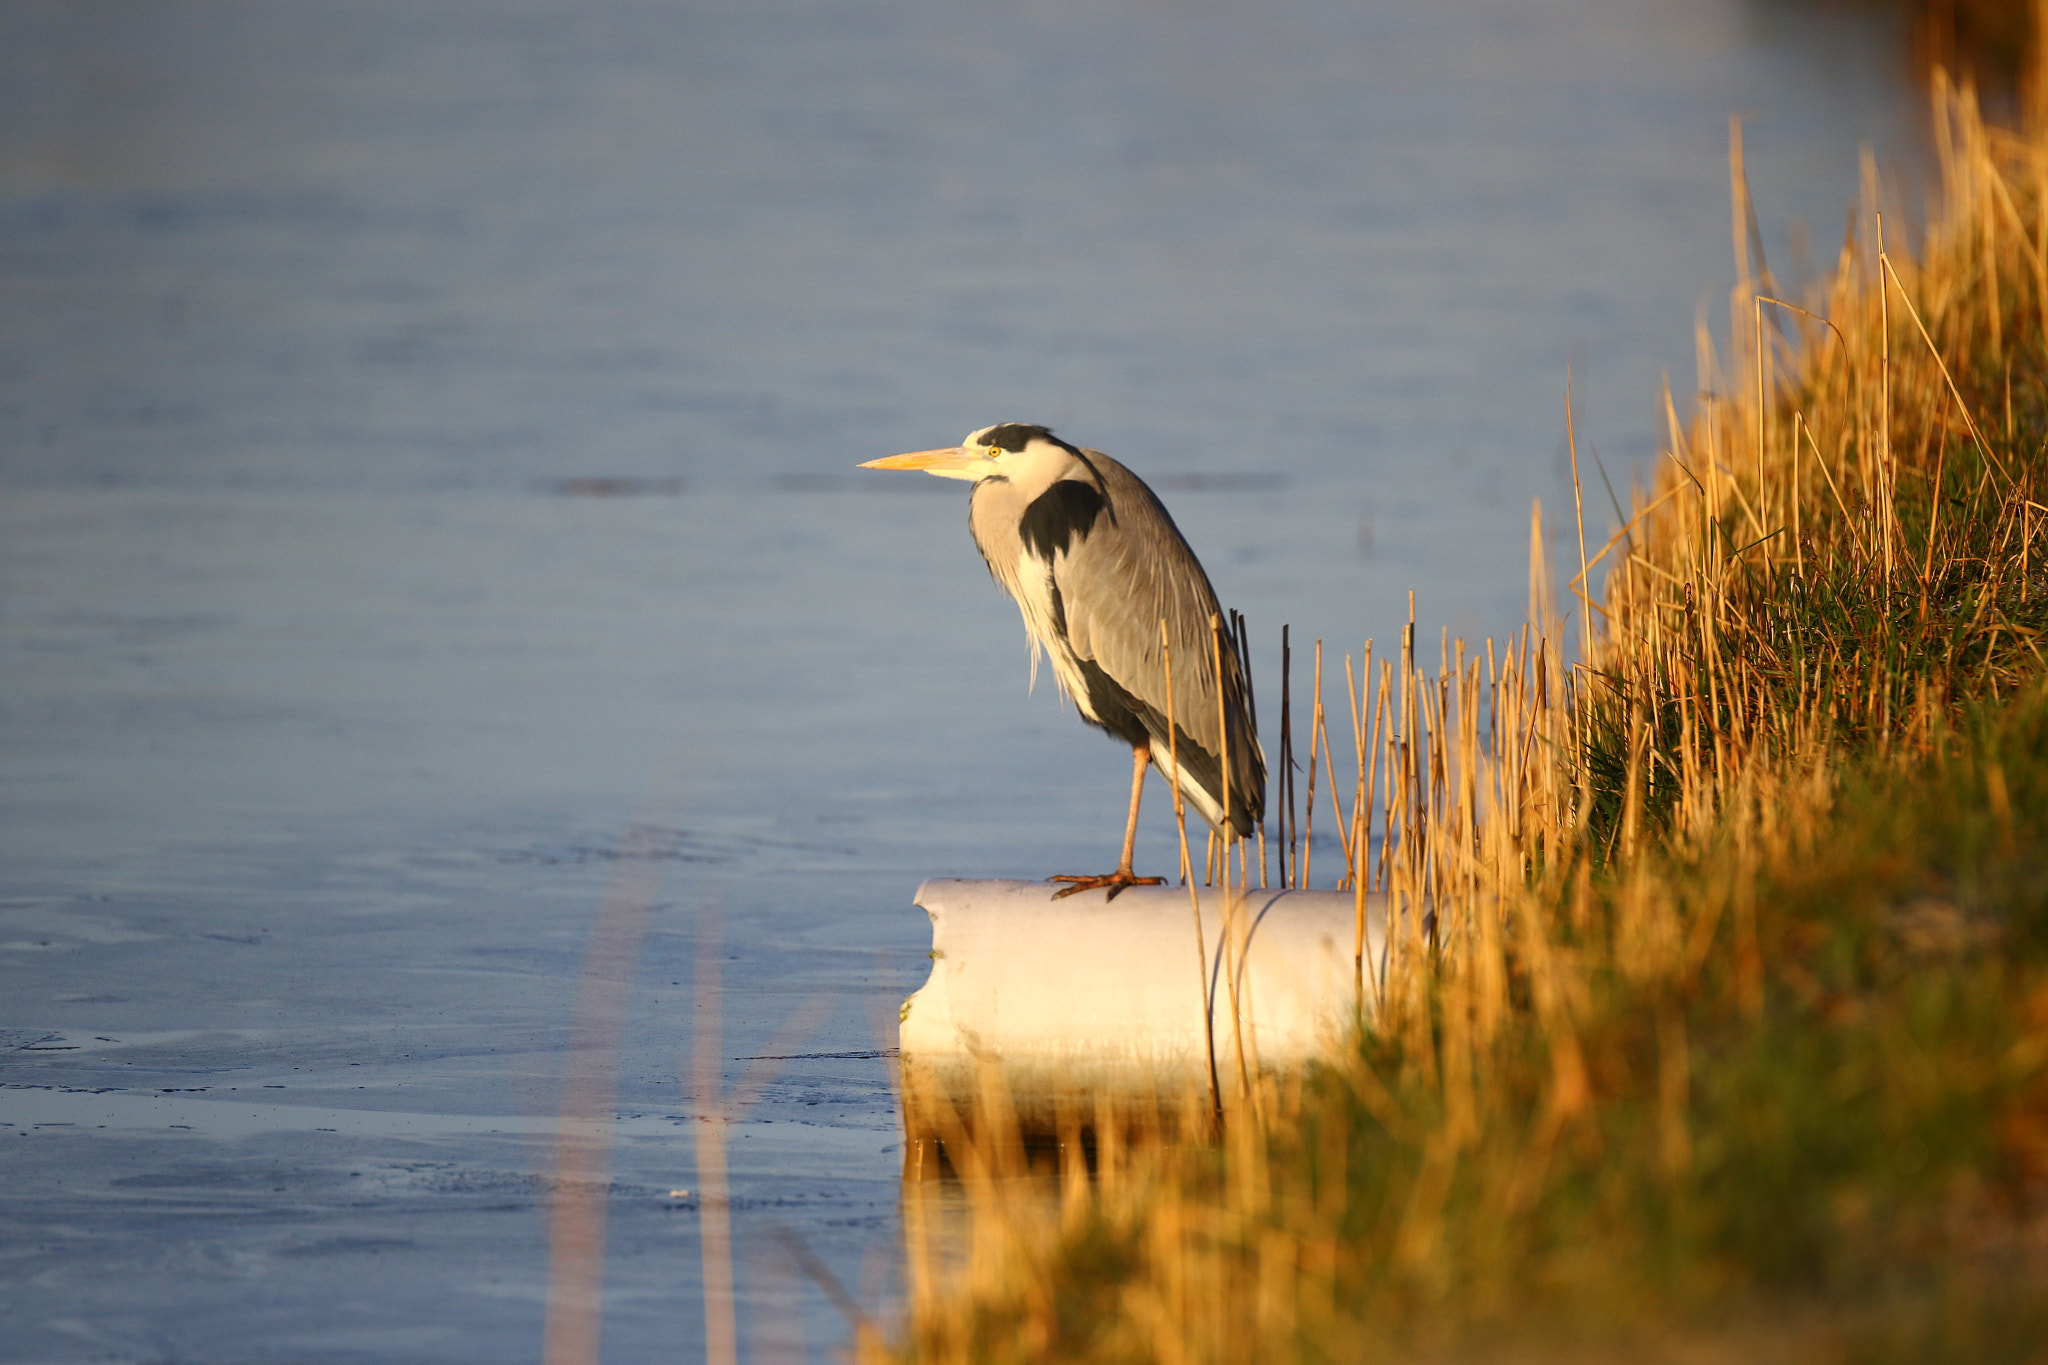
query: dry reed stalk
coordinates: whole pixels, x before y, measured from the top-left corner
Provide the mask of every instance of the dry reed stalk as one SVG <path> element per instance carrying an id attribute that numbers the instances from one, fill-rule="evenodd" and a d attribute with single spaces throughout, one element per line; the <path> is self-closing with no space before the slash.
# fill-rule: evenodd
<path id="1" fill-rule="evenodd" d="M 735 1365 L 738 1355 L 726 1134 L 727 1114 L 723 1096 L 721 975 L 719 965 L 720 917 L 708 906 L 700 909 L 696 950 L 695 988 L 692 1001 L 692 1080 L 698 1120 L 695 1132 L 701 1270 L 704 1295 L 705 1355 L 708 1365 Z"/>
<path id="2" fill-rule="evenodd" d="M 1566 380 L 1565 413 L 1577 532 L 1577 544 L 1580 567 L 1576 593 L 1582 605 L 1582 658 L 1590 660 L 1593 656 L 1593 607 L 1585 538 L 1582 491 L 1577 452 L 1570 375 L 1568 370 Z"/>
<path id="3" fill-rule="evenodd" d="M 1302 836 L 1299 886 L 1310 886 L 1316 769 L 1318 747 L 1324 735 L 1324 713 L 1322 701 L 1322 642 L 1320 638 L 1316 641 L 1311 717 L 1311 747 L 1308 766 L 1308 782 L 1305 805 L 1307 817 Z"/>
<path id="4" fill-rule="evenodd" d="M 1209 970 L 1208 952 L 1198 893 L 1193 883 L 1187 843 L 1184 802 L 1178 779 L 1179 772 L 1177 743 L 1179 731 L 1174 706 L 1173 672 L 1171 642 L 1166 618 L 1160 618 L 1163 663 L 1166 676 L 1171 763 L 1176 777 L 1171 783 L 1179 842 L 1182 884 L 1188 887 L 1197 950 L 1198 988 L 1202 1008 L 1211 1116 L 1215 1122 L 1221 1122 L 1222 1108 L 1214 1035 L 1214 1001 Z"/>
<path id="5" fill-rule="evenodd" d="M 1247 714 L 1254 718 L 1253 729 L 1255 733 L 1257 713 L 1256 694 L 1252 668 L 1248 624 L 1242 613 L 1232 609 L 1231 614 L 1232 633 L 1244 681 Z M 1258 851 L 1261 888 L 1270 885 L 1268 871 L 1263 806 L 1260 821 L 1255 822 L 1254 831 Z M 1244 862 L 1244 854 L 1240 843 L 1241 882 L 1248 877 Z M 1247 735 L 1247 740 L 1257 744 L 1253 735 Z"/>
<path id="6" fill-rule="evenodd" d="M 1357 840 L 1358 813 L 1362 804 L 1362 792 L 1355 792 L 1352 815 L 1346 818 L 1335 794 L 1335 773 L 1331 773 L 1333 806 L 1339 823 L 1346 859 L 1346 871 L 1338 883 L 1338 889 L 1344 889 L 1356 880 L 1362 855 Z M 1345 664 L 1348 709 L 1356 741 L 1362 744 L 1364 729 L 1360 722 L 1361 715 L 1358 684 L 1354 675 L 1352 657 L 1347 654 Z M 1358 782 L 1362 788 L 1365 765 L 1362 753 L 1358 757 Z"/>
<path id="7" fill-rule="evenodd" d="M 1280 858 L 1282 886 L 1292 888 L 1300 886 L 1297 843 L 1298 829 L 1295 824 L 1294 767 L 1292 736 L 1290 626 L 1283 622 L 1281 660 L 1282 690 L 1281 694 L 1280 833 L 1283 848 Z"/>
<path id="8" fill-rule="evenodd" d="M 1324 717 L 1324 733 L 1323 756 L 1328 785 L 1333 824 L 1336 829 L 1347 869 L 1354 860 L 1354 851 L 1351 844 L 1350 825 L 1343 812 L 1334 766 L 1334 741 L 1328 731 L 1327 718 L 1322 711 L 1319 696 L 1318 703 L 1318 715 Z M 1347 675 L 1350 667 L 1350 657 L 1346 657 Z M 1340 876 L 1339 887 L 1343 883 Z"/>
<path id="9" fill-rule="evenodd" d="M 1371 869 L 1369 865 L 1372 794 L 1380 752 L 1377 743 L 1381 711 L 1374 710 L 1370 693 L 1372 678 L 1372 642 L 1369 638 L 1364 645 L 1362 666 L 1367 692 L 1367 711 L 1371 718 L 1371 734 L 1361 728 L 1360 739 L 1361 780 L 1354 807 L 1360 825 L 1355 857 L 1351 864 L 1355 919 L 1354 956 L 1355 985 L 1362 1015 L 1365 1005 L 1366 902 Z M 1376 967 L 1373 977 L 1373 991 L 1376 1005 L 1382 989 L 1380 970 Z"/>
<path id="10" fill-rule="evenodd" d="M 620 1052 L 633 979 L 651 915 L 669 871 L 675 831 L 645 823 L 630 829 L 620 842 L 618 862 L 597 909 L 579 973 L 550 1189 L 549 1276 L 542 1356 L 547 1365 L 595 1365 L 601 1340 L 602 1290 L 610 1176 L 610 1149 Z"/>
<path id="11" fill-rule="evenodd" d="M 1232 1033 L 1239 1077 L 1241 1098 L 1249 1098 L 1252 1063 L 1247 1054 L 1243 1033 L 1243 1012 L 1240 1007 L 1239 989 L 1245 948 L 1242 899 L 1230 895 L 1230 850 L 1234 828 L 1231 818 L 1230 753 L 1223 681 L 1223 637 L 1220 619 L 1212 613 L 1210 625 L 1217 692 L 1217 714 L 1220 746 L 1223 825 L 1219 831 L 1222 856 L 1219 884 L 1224 893 L 1220 947 L 1232 1018 Z M 1229 948 L 1237 951 L 1236 961 L 1232 962 Z M 1243 856 L 1240 848 L 1239 861 L 1242 869 Z"/>

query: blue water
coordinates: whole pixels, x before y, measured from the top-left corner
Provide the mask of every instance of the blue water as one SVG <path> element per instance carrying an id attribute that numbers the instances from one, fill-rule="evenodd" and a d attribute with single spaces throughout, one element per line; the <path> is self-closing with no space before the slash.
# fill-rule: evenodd
<path id="1" fill-rule="evenodd" d="M 0 1353 L 17 1360 L 502 1361 L 539 1355 L 547 1145 L 584 938 L 636 820 L 674 832 L 626 1031 L 608 1274 L 607 1359 L 687 1359 L 700 1349 L 692 1098 L 683 1083 L 699 917 L 722 924 L 725 1050 L 734 1076 L 804 1001 L 825 1011 L 733 1140 L 744 1325 L 800 1332 L 818 1360 L 846 1328 L 771 1235 L 792 1228 L 873 1312 L 889 1311 L 900 1154 L 885 1066 L 897 1001 L 924 976 L 920 879 L 1100 870 L 1114 858 L 1129 757 L 1027 686 L 1023 631 L 968 545 L 960 485 L 852 467 L 1005 419 L 1044 422 L 1153 478 L 1226 599 L 1252 618 L 1272 734 L 1279 625 L 1340 655 L 1395 636 L 1415 589 L 1424 638 L 1512 629 L 1525 604 L 1530 501 L 1544 501 L 1555 562 L 1572 558 L 1564 432 L 1569 370 L 1596 534 L 1609 522 L 1592 457 L 1620 490 L 1658 447 L 1660 375 L 1691 394 L 1695 316 L 1726 318 L 1728 116 L 1746 115 L 1750 171 L 1774 268 L 1797 277 L 1795 216 L 1826 261 L 1856 194 L 1859 145 L 1914 173 L 1921 125 L 1892 36 L 1864 18 L 1768 3 L 1478 0 L 1455 3 L 767 0 L 735 5 L 483 0 L 17 3 L 0 7 L 0 1048 Z M 1171 827 L 1154 802 L 1139 861 L 1170 866 Z"/>

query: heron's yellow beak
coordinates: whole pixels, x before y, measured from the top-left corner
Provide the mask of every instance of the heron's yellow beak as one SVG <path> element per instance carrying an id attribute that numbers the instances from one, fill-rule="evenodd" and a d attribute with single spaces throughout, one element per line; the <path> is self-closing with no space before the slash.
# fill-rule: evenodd
<path id="1" fill-rule="evenodd" d="M 979 459 L 978 454 L 970 454 L 962 448 L 954 447 L 901 454 L 885 457 L 862 463 L 859 467 L 872 469 L 919 470 L 960 469 Z"/>
<path id="2" fill-rule="evenodd" d="M 976 481 L 993 471 L 994 465 L 981 450 L 954 447 L 901 454 L 864 462 L 862 468 L 894 470 L 919 470 L 942 477 Z"/>

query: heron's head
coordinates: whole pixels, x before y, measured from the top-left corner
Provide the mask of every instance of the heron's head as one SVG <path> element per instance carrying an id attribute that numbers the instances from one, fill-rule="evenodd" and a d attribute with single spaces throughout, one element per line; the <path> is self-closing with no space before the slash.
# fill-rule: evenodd
<path id="1" fill-rule="evenodd" d="M 1004 422 L 971 433 L 960 446 L 901 454 L 864 462 L 862 468 L 922 470 L 936 476 L 977 482 L 996 475 L 1014 475 L 1055 461 L 1063 463 L 1073 458 L 1073 449 L 1042 426 Z"/>

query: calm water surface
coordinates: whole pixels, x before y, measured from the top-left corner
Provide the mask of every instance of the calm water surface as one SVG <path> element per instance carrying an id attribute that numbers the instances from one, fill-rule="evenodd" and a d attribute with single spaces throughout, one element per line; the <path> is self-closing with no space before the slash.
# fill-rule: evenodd
<path id="1" fill-rule="evenodd" d="M 791 1227 L 876 1311 L 888 1311 L 900 1156 L 885 1062 L 897 1000 L 924 976 L 920 879 L 1097 870 L 1114 856 L 1128 757 L 1027 686 L 1023 632 L 968 545 L 959 485 L 851 467 L 1003 420 L 1043 421 L 1151 476 L 1267 657 L 1283 622 L 1342 651 L 1395 636 L 1414 588 L 1425 635 L 1509 630 L 1525 603 L 1530 500 L 1569 524 L 1562 393 L 1573 372 L 1581 443 L 1620 482 L 1657 448 L 1659 375 L 1690 391 L 1694 316 L 1726 313 L 1726 118 L 1748 115 L 1751 169 L 1775 265 L 1791 272 L 1798 215 L 1828 258 L 1855 193 L 1858 144 L 1913 166 L 1918 123 L 1887 34 L 1856 20 L 1730 0 L 1260 0 L 669 4 L 556 0 L 16 2 L 0 6 L 0 1237 L 0 1354 L 25 1361 L 496 1361 L 537 1357 L 545 1275 L 545 1149 L 581 952 L 627 827 L 651 819 L 675 838 L 626 1033 L 608 1276 L 608 1359 L 690 1359 L 701 1339 L 691 1141 L 698 1110 L 683 1084 L 698 915 L 721 919 L 731 1075 L 807 1000 L 824 1013 L 733 1141 L 745 1320 L 820 1358 L 846 1331 L 770 1234 Z M 1141 861 L 1171 860 L 1163 801 L 1146 824 Z"/>

